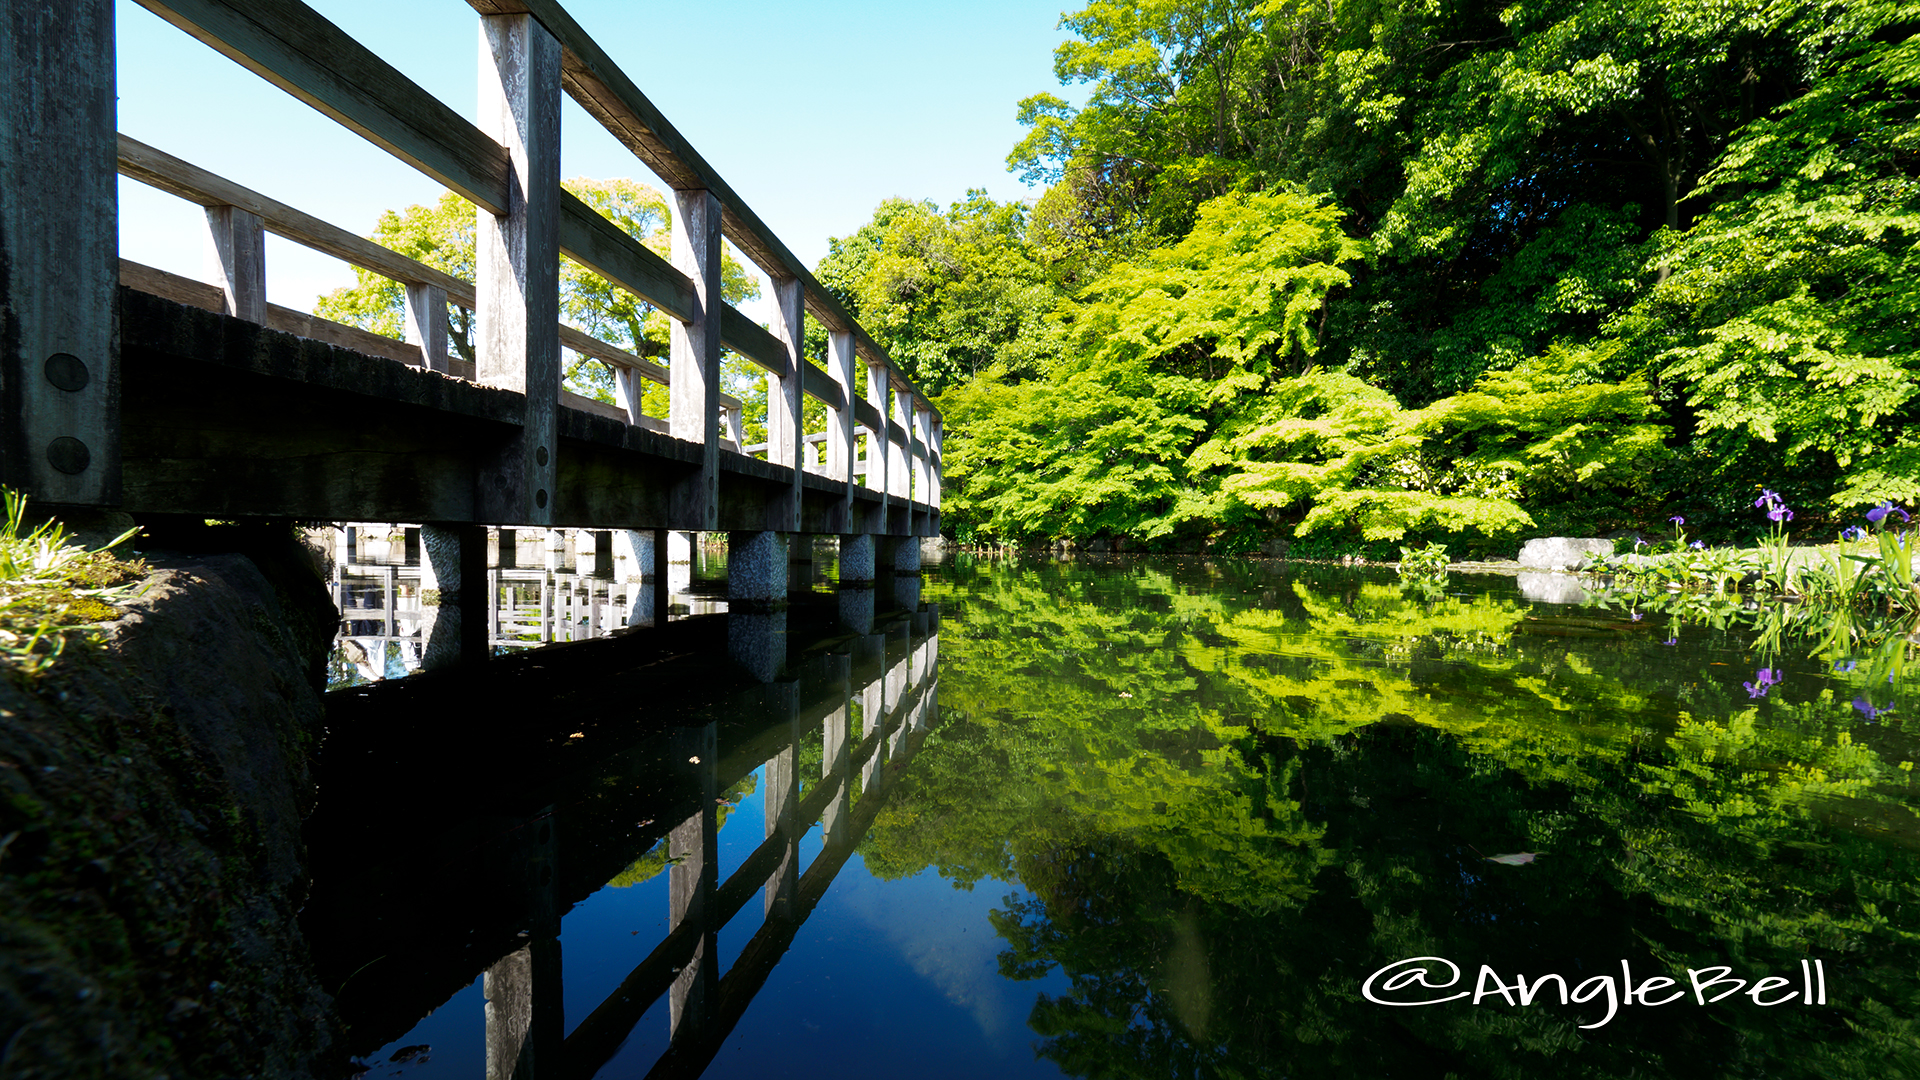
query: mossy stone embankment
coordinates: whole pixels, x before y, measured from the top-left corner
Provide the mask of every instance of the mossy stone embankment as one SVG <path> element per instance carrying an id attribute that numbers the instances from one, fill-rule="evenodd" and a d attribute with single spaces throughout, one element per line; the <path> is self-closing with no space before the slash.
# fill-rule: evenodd
<path id="1" fill-rule="evenodd" d="M 11 1080 L 96 1077 L 313 1076 L 332 1053 L 331 1004 L 316 984 L 296 918 L 306 890 L 299 827 L 315 796 L 306 764 L 320 732 L 322 709 L 312 675 L 323 662 L 329 603 L 316 575 L 300 576 L 297 558 L 229 554 L 152 558 L 143 581 L 90 641 L 71 637 L 56 661 L 30 673 L 14 663 L 0 680 L 0 1074 Z"/>

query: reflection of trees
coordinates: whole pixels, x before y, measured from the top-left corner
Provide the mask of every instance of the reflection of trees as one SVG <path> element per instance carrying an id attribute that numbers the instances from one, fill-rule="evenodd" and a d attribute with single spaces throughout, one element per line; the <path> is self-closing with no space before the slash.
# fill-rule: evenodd
<path id="1" fill-rule="evenodd" d="M 1036 977 L 1058 966 L 1071 989 L 1038 1002 L 1031 1020 L 1047 1056 L 1075 1075 L 1878 1076 L 1920 1073 L 1918 827 L 1905 801 L 1912 748 L 1902 732 L 1866 722 L 1831 690 L 1748 699 L 1726 658 L 1665 649 L 1651 623 L 1585 616 L 1548 617 L 1497 597 L 1410 599 L 1396 587 L 1337 578 L 1281 581 L 1230 570 L 974 573 L 961 566 L 937 586 L 944 608 L 963 611 L 942 639 L 946 726 L 931 739 L 864 849 L 873 872 L 900 875 L 932 864 L 960 885 L 1016 876 L 1033 895 L 995 914 L 1007 976 Z M 1578 1031 L 1600 1013 L 1576 1007 L 1384 1009 L 1360 1000 L 1357 984 L 1380 964 L 1431 954 L 1516 974 L 1613 972 L 1628 957 L 1640 977 L 1715 964 L 1784 975 L 1804 956 L 1824 957 L 1839 991 L 1827 1010 L 1736 1005 L 1627 1008 L 1604 1029 Z M 1530 867 L 1495 867 L 1480 856 L 1519 850 L 1548 852 Z"/>

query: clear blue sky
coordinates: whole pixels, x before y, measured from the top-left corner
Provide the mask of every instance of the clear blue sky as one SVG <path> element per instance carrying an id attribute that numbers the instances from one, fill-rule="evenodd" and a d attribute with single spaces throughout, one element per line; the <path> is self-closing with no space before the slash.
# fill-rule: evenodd
<path id="1" fill-rule="evenodd" d="M 1004 157 L 1023 132 L 1013 119 L 1019 98 L 1057 87 L 1051 69 L 1062 0 L 980 0 L 964 5 L 707 0 L 692 4 L 642 4 L 617 0 L 565 0 L 568 9 L 754 210 L 810 266 L 826 252 L 828 238 L 854 232 L 882 199 L 895 195 L 951 202 L 975 186 L 1005 200 L 1033 195 L 1005 170 Z M 439 186 L 128 0 L 119 0 L 119 127 L 127 134 L 357 233 L 367 233 L 381 209 L 437 199 Z M 463 0 L 307 0 L 310 4 L 458 112 L 475 115 L 478 19 Z M 200 210 L 184 202 L 122 180 L 122 255 L 189 276 L 204 277 Z M 270 236 L 267 280 L 272 301 L 307 311 L 320 291 L 352 282 L 346 265 Z M 563 128 L 563 176 L 630 176 L 660 186 L 637 160 L 568 99 Z"/>

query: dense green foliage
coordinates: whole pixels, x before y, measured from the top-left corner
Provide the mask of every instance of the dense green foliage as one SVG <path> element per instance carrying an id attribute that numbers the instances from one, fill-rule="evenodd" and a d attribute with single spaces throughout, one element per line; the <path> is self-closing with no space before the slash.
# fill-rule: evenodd
<path id="1" fill-rule="evenodd" d="M 927 586 L 944 611 L 940 658 L 942 722 L 921 749 L 861 849 L 869 871 L 891 877 L 934 867 L 963 888 L 999 879 L 1025 886 L 994 915 L 1006 977 L 1065 976 L 1065 992 L 1038 995 L 1030 1017 L 1042 1055 L 1083 1076 L 1868 1077 L 1920 1075 L 1913 1017 L 1919 1006 L 1912 771 L 1918 752 L 1898 704 L 1907 687 L 1848 640 L 1768 636 L 1737 603 L 1712 617 L 1564 612 L 1528 604 L 1502 584 L 1437 594 L 1358 575 L 1245 563 L 993 566 L 961 559 Z M 1822 957 L 1835 990 L 1832 1008 L 1758 1008 L 1747 1001 L 1626 1008 L 1599 1029 L 1600 1003 L 1379 1008 L 1357 993 L 1369 971 L 1413 955 L 1450 957 L 1472 977 L 1483 962 L 1505 977 L 1617 973 L 1624 958 L 1640 978 L 1726 963 L 1745 979 Z M 1498 865 L 1493 855 L 1542 852 L 1531 865 Z"/>
<path id="2" fill-rule="evenodd" d="M 1467 533 L 1472 546 L 1508 544 L 1519 533 L 1655 525 L 1676 509 L 1713 530 L 1752 531 L 1743 507 L 1764 484 L 1805 508 L 1797 529 L 1852 519 L 1852 507 L 1920 498 L 1920 444 L 1907 429 L 1920 405 L 1917 102 L 1920 8 L 1877 0 L 1813 4 L 1690 0 L 1529 0 L 1516 4 L 1406 4 L 1383 0 L 1097 0 L 1064 18 L 1056 74 L 1088 89 L 1082 106 L 1040 93 L 1018 107 L 1029 132 L 1008 163 L 1047 190 L 1035 205 L 887 203 L 819 269 L 883 343 L 938 399 L 947 419 L 946 522 L 962 536 L 1012 541 L 1109 536 L 1165 546 L 1241 549 L 1287 534 L 1370 540 Z"/>

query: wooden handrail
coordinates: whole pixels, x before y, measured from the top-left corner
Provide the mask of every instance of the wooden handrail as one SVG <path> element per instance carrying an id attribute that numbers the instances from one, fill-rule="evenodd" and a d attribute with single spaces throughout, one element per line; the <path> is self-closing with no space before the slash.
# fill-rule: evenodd
<path id="1" fill-rule="evenodd" d="M 562 46 L 563 88 L 671 188 L 709 190 L 723 206 L 723 235 L 764 270 L 797 279 L 805 285 L 807 311 L 830 329 L 853 332 L 859 355 L 886 368 L 892 385 L 913 394 L 918 407 L 940 416 L 923 394 L 912 385 L 857 322 L 676 129 L 557 0 L 467 0 L 482 15 L 530 13 Z"/>
<path id="2" fill-rule="evenodd" d="M 495 215 L 507 214 L 508 161 L 505 150 L 471 123 L 299 0 L 137 0 L 142 6 Z"/>
<path id="3" fill-rule="evenodd" d="M 482 271 L 478 285 L 419 262 L 122 135 L 117 148 L 122 173 L 208 207 L 224 310 L 254 321 L 268 318 L 260 234 L 270 231 L 407 286 L 407 344 L 368 346 L 384 356 L 411 349 L 434 371 L 462 371 L 447 350 L 446 304 L 470 308 L 495 329 L 474 378 L 528 394 L 511 483 L 489 488 L 487 512 L 540 524 L 551 517 L 557 474 L 550 455 L 556 403 L 640 422 L 631 400 L 617 408 L 532 388 L 555 381 L 555 343 L 617 368 L 623 394 L 637 393 L 630 376 L 678 386 L 669 434 L 704 446 L 696 481 L 678 481 L 675 517 L 714 528 L 720 470 L 714 440 L 737 443 L 745 404 L 713 383 L 712 364 L 723 347 L 771 373 L 770 428 L 781 464 L 794 466 L 790 492 L 771 519 L 800 527 L 801 458 L 791 457 L 799 397 L 806 394 L 836 410 L 828 469 L 850 482 L 832 515 L 858 527 L 846 442 L 855 422 L 879 438 L 880 527 L 897 506 L 908 509 L 910 530 L 926 523 L 913 515 L 937 506 L 942 416 L 856 321 L 665 118 L 557 0 L 471 0 L 494 51 L 482 50 L 482 122 L 468 121 L 300 0 L 137 0 L 141 5 L 474 203 L 481 211 Z M 691 249 L 668 261 L 557 184 L 557 97 L 564 90 L 679 193 L 675 222 L 697 231 Z M 564 256 L 668 314 L 678 349 L 691 342 L 698 363 L 670 368 L 562 323 L 552 338 L 540 325 L 556 318 L 553 263 Z M 771 276 L 779 314 L 771 331 L 720 299 L 717 247 L 722 236 Z M 799 355 L 805 312 L 829 329 L 832 376 Z M 311 332 L 337 336 L 352 329 L 302 316 Z M 932 491 L 932 504 L 908 495 Z"/>

